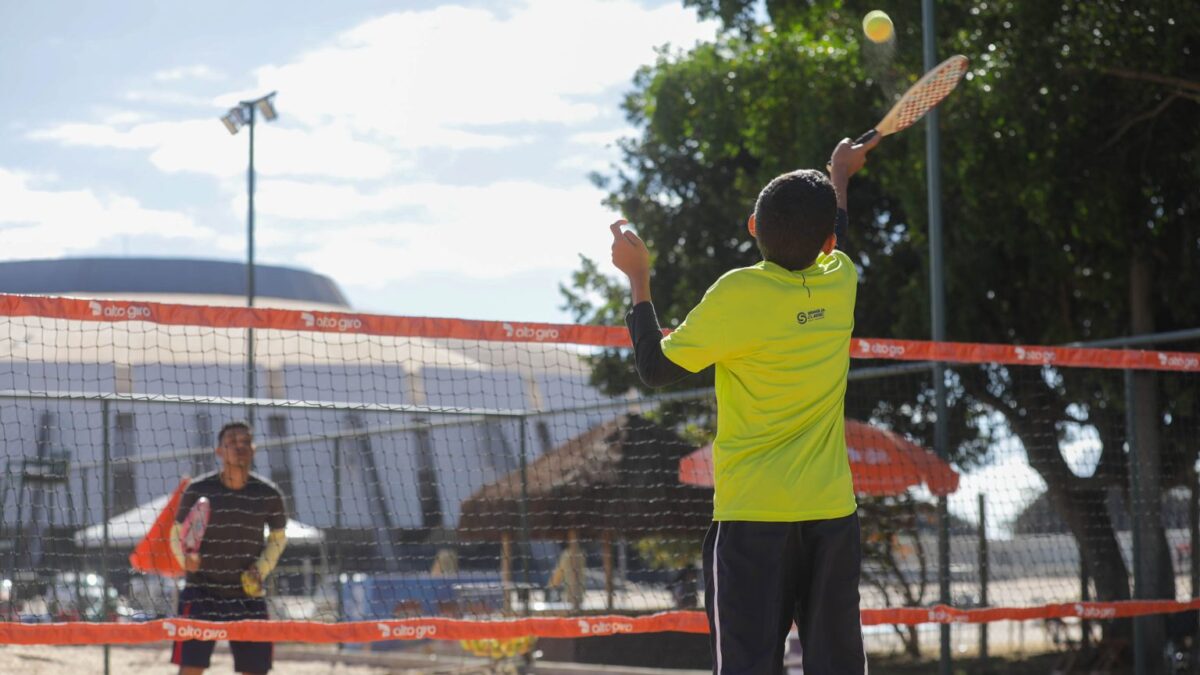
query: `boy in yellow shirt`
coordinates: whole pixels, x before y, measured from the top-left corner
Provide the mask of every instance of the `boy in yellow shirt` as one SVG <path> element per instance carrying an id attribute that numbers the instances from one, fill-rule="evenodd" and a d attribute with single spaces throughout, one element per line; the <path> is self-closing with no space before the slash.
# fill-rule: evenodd
<path id="1" fill-rule="evenodd" d="M 704 567 L 714 673 L 781 673 L 785 638 L 793 621 L 798 625 L 806 675 L 843 675 L 867 671 L 860 624 L 858 587 L 861 558 L 858 521 L 844 433 L 844 405 L 857 281 L 855 264 L 835 246 L 846 225 L 847 185 L 879 139 L 876 135 L 858 146 L 845 138 L 832 153 L 829 178 L 817 170 L 799 170 L 776 177 L 760 193 L 747 228 L 757 242 L 764 261 L 723 274 L 671 335 L 663 337 L 651 302 L 649 252 L 635 233 L 620 230 L 625 221 L 613 223 L 612 262 L 629 277 L 634 305 L 627 316 L 639 375 L 648 386 L 663 386 L 715 364 L 718 419 L 714 444 L 714 521 L 704 542 Z"/>

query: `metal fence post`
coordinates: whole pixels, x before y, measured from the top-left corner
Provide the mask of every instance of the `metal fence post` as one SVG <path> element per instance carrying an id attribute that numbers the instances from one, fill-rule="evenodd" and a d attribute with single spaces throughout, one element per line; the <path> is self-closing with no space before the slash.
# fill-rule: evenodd
<path id="1" fill-rule="evenodd" d="M 1199 475 L 1192 470 L 1189 494 L 1189 532 L 1191 599 L 1200 598 L 1200 493 Z M 1198 665 L 1197 658 L 1200 653 L 1200 622 L 1198 622 L 1197 631 L 1193 636 L 1193 647 L 1191 656 L 1193 668 Z"/>
<path id="2" fill-rule="evenodd" d="M 986 497 L 981 491 L 978 495 L 979 522 L 978 535 L 978 560 L 980 579 L 980 590 L 979 607 L 988 607 L 989 560 L 987 532 L 986 509 Z M 988 658 L 988 623 L 981 623 L 979 630 L 979 655 L 981 666 L 986 670 Z"/>
<path id="3" fill-rule="evenodd" d="M 1145 590 L 1142 565 L 1142 537 L 1138 527 L 1143 506 L 1138 456 L 1138 445 L 1136 441 L 1136 415 L 1134 409 L 1134 375 L 1132 370 L 1123 370 L 1126 422 L 1126 434 L 1129 457 L 1130 477 L 1131 555 L 1134 577 L 1133 599 L 1141 599 Z M 1143 648 L 1144 619 L 1136 616 L 1133 620 L 1134 642 L 1134 675 L 1147 675 L 1147 665 Z"/>

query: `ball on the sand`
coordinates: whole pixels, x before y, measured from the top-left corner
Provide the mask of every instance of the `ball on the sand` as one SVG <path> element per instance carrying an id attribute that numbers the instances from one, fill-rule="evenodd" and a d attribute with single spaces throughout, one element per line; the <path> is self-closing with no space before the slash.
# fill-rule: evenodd
<path id="1" fill-rule="evenodd" d="M 863 29 L 868 39 L 876 43 L 882 43 L 891 39 L 893 35 L 893 24 L 889 16 L 884 12 L 880 10 L 874 10 L 866 14 L 863 20 Z"/>

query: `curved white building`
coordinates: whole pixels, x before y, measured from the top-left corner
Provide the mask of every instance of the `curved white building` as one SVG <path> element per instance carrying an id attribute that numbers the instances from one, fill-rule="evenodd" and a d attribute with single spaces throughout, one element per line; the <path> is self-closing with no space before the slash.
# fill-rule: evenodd
<path id="1" fill-rule="evenodd" d="M 530 343 L 485 343 L 324 332 L 255 330 L 254 407 L 247 407 L 246 330 L 169 325 L 143 321 L 86 321 L 0 316 L 0 442 L 7 471 L 0 486 L 4 536 L 14 547 L 0 551 L 0 564 L 10 572 L 56 566 L 55 555 L 68 555 L 61 537 L 168 493 L 181 478 L 212 469 L 216 431 L 228 420 L 250 417 L 259 442 L 258 470 L 281 486 L 298 521 L 360 535 L 363 568 L 427 567 L 427 561 L 406 561 L 398 545 L 456 527 L 460 502 L 481 486 L 518 467 L 523 452 L 528 460 L 616 413 L 601 409 L 522 417 L 511 413 L 591 406 L 607 400 L 588 385 L 588 370 L 577 349 Z M 240 263 L 190 259 L 90 258 L 0 263 L 0 292 L 218 306 L 245 306 L 245 267 Z M 260 264 L 256 273 L 257 307 L 326 312 L 353 312 L 332 279 L 302 270 Z M 36 480 L 29 470 L 65 461 L 66 481 Z M 107 493 L 101 480 L 107 460 L 111 482 Z"/>

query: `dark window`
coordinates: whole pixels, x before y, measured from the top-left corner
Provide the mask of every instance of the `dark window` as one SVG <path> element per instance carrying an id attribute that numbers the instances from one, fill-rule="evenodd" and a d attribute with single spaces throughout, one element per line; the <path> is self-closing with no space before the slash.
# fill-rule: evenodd
<path id="1" fill-rule="evenodd" d="M 112 510 L 110 517 L 134 508 L 138 505 L 136 489 L 135 463 L 127 461 L 118 461 L 113 465 Z M 130 412 L 119 412 L 115 416 L 111 458 L 115 460 L 128 460 L 135 456 L 137 443 L 135 414 Z"/>

